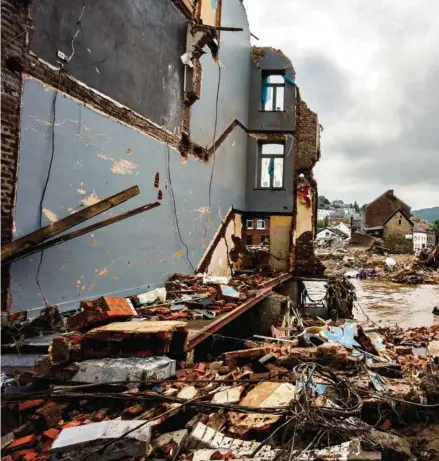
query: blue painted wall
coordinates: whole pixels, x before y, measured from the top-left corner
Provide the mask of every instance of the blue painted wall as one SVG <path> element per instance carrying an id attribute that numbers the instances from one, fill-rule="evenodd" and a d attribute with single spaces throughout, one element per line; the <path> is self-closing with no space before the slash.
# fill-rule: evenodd
<path id="1" fill-rule="evenodd" d="M 55 152 L 52 170 L 43 206 L 59 219 L 84 206 L 82 200 L 95 197 L 104 198 L 136 184 L 140 187 L 141 194 L 84 224 L 90 223 L 156 200 L 158 191 L 154 187 L 154 175 L 159 172 L 163 198 L 161 207 L 52 248 L 45 251 L 39 279 L 48 302 L 58 304 L 64 309 L 77 305 L 80 300 L 106 295 L 131 295 L 162 284 L 174 272 L 191 272 L 184 255 L 184 248 L 178 238 L 169 190 L 164 186 L 168 173 L 167 146 L 107 116 L 103 115 L 60 93 L 56 101 Z M 177 151 L 170 149 L 170 165 L 179 221 L 183 238 L 188 247 L 192 263 L 196 266 L 229 207 L 245 208 L 245 194 L 246 146 L 247 136 L 242 130 L 235 130 L 217 152 L 212 191 L 212 206 L 211 223 L 205 236 L 208 201 L 208 191 L 211 165 L 192 158 L 183 164 Z M 51 154 L 52 110 L 54 90 L 33 79 L 25 79 L 22 103 L 20 158 L 15 223 L 15 239 L 39 228 L 39 204 Z M 35 280 L 39 254 L 13 263 L 11 270 L 11 289 L 14 309 L 30 309 L 44 305 Z M 43 226 L 51 222 L 44 216 Z"/>

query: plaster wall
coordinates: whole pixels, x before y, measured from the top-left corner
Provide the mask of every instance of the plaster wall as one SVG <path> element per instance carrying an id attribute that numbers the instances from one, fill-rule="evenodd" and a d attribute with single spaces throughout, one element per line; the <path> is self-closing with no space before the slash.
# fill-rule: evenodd
<path id="1" fill-rule="evenodd" d="M 44 251 L 39 279 L 48 302 L 59 304 L 63 310 L 77 305 L 79 301 L 105 295 L 128 296 L 162 285 L 173 272 L 192 272 L 186 259 L 185 249 L 178 237 L 169 184 L 169 168 L 176 201 L 177 214 L 183 240 L 188 245 L 191 262 L 196 267 L 214 233 L 231 206 L 243 209 L 245 204 L 245 185 L 246 151 L 240 147 L 245 144 L 247 135 L 240 130 L 233 131 L 216 154 L 215 172 L 212 184 L 212 211 L 208 222 L 208 195 L 211 165 L 191 157 L 184 164 L 179 152 L 138 131 L 92 109 L 61 93 L 55 98 L 56 120 L 52 126 L 52 109 L 55 93 L 54 89 L 28 77 L 24 83 L 22 105 L 17 199 L 14 239 L 40 228 L 39 204 L 48 169 L 52 147 L 52 128 L 55 139 L 54 159 L 44 202 L 43 226 L 98 200 L 137 184 L 141 191 L 140 195 L 85 223 L 86 225 L 156 200 L 160 189 L 163 195 L 161 207 L 118 223 Z M 42 297 L 34 280 L 40 256 L 38 253 L 14 263 L 11 268 L 12 309 L 30 309 L 43 306 Z M 159 188 L 154 187 L 156 172 L 160 177 Z"/>

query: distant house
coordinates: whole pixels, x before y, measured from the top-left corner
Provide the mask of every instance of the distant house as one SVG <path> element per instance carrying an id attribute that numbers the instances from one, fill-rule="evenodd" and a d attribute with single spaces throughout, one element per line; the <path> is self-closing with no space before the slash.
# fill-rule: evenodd
<path id="1" fill-rule="evenodd" d="M 348 237 L 352 236 L 351 235 L 351 230 L 348 224 L 343 223 L 345 222 L 341 222 L 334 226 L 335 229 L 337 229 L 342 232 Z"/>
<path id="2" fill-rule="evenodd" d="M 394 195 L 394 190 L 389 190 L 367 205 L 363 215 L 362 229 L 368 234 L 377 237 L 382 238 L 384 246 L 396 253 L 411 253 L 413 249 L 412 237 L 413 233 L 413 225 L 410 214 L 411 207 Z"/>
<path id="3" fill-rule="evenodd" d="M 318 220 L 322 220 L 329 216 L 331 214 L 331 210 L 328 209 L 318 208 L 317 213 L 317 218 Z"/>
<path id="4" fill-rule="evenodd" d="M 264 243 L 269 241 L 270 227 L 270 218 L 259 217 L 261 218 L 246 218 L 246 246 L 256 246 Z"/>
<path id="5" fill-rule="evenodd" d="M 319 240 L 337 240 L 341 241 L 346 239 L 350 237 L 349 236 L 339 229 L 333 227 L 331 228 L 327 227 L 325 228 L 320 230 L 316 235 L 316 239 Z"/>
<path id="6" fill-rule="evenodd" d="M 421 248 L 426 248 L 430 249 L 434 248 L 436 241 L 436 236 L 434 230 L 426 223 L 422 221 L 414 222 L 413 235 L 413 250 L 416 251 L 423 249 Z"/>

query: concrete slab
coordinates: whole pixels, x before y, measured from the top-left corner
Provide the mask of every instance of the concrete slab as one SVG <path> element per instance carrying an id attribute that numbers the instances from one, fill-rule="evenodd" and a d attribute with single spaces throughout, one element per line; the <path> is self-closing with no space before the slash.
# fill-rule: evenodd
<path id="1" fill-rule="evenodd" d="M 176 361 L 164 356 L 163 357 L 131 358 L 119 358 L 111 359 L 111 358 L 87 360 L 76 364 L 79 368 L 78 372 L 71 380 L 75 382 L 88 383 L 102 383 L 122 381 L 139 381 L 151 379 L 163 380 L 174 376 L 176 372 Z"/>
<path id="2" fill-rule="evenodd" d="M 135 428 L 142 424 L 138 421 L 129 421 L 114 420 L 95 423 L 69 428 L 62 430 L 58 437 L 54 442 L 51 449 L 51 461 L 63 461 L 81 459 L 111 440 L 116 439 L 126 432 Z M 128 435 L 112 445 L 105 450 L 87 458 L 90 461 L 109 461 L 122 459 L 126 457 L 130 457 L 135 458 L 145 456 L 149 447 L 151 436 L 151 426 L 148 424 L 141 428 L 132 432 Z"/>

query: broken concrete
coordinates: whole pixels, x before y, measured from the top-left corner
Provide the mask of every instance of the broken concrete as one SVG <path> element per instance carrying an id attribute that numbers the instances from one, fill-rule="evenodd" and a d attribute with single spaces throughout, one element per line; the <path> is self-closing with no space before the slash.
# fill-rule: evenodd
<path id="1" fill-rule="evenodd" d="M 71 461 L 80 459 L 87 456 L 90 461 L 119 460 L 125 457 L 139 457 L 146 456 L 150 441 L 151 435 L 151 429 L 149 425 L 145 425 L 141 428 L 132 432 L 114 444 L 108 449 L 103 451 L 99 451 L 102 446 L 112 440 L 116 440 L 128 431 L 134 429 L 141 424 L 137 421 L 102 421 L 104 422 L 92 423 L 87 425 L 63 429 L 53 444 L 51 450 L 51 459 L 54 461 Z M 97 450 L 96 454 L 90 455 Z"/>
<path id="2" fill-rule="evenodd" d="M 78 372 L 73 377 L 71 381 L 85 383 L 100 383 L 123 382 L 129 382 L 140 383 L 145 380 L 164 380 L 176 375 L 176 361 L 167 357 L 149 357 L 143 358 L 133 357 L 131 358 L 108 358 L 87 360 L 76 364 L 78 368 Z"/>

